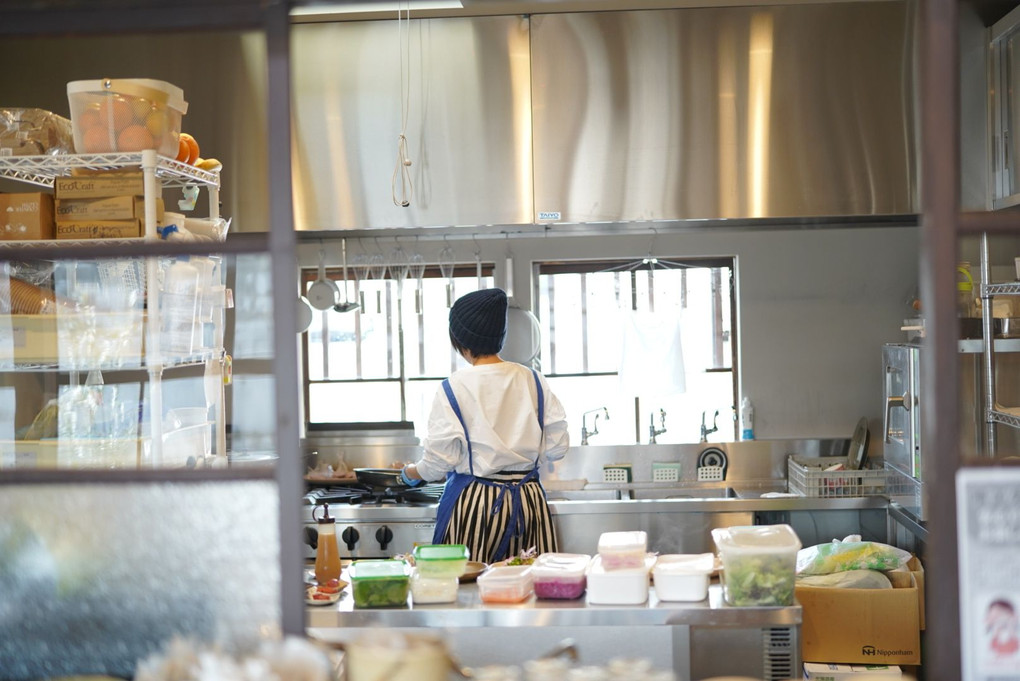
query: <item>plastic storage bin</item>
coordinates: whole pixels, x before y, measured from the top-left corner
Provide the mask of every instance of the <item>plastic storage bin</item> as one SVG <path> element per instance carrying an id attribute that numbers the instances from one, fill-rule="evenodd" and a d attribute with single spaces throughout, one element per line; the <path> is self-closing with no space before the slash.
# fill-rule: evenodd
<path id="1" fill-rule="evenodd" d="M 136 152 L 153 148 L 161 155 L 174 158 L 178 155 L 182 116 L 187 112 L 188 106 L 181 89 L 163 81 L 148 79 L 99 79 L 68 82 L 67 89 L 75 151 L 81 153 Z"/>
<path id="2" fill-rule="evenodd" d="M 590 604 L 635 605 L 644 603 L 648 599 L 649 585 L 649 574 L 656 560 L 655 556 L 645 554 L 640 568 L 607 569 L 601 554 L 593 559 L 588 573 L 587 584 L 588 595 L 587 599 Z"/>
<path id="3" fill-rule="evenodd" d="M 793 604 L 794 598 L 796 556 L 802 544 L 789 524 L 759 526 L 740 526 L 712 529 L 712 536 L 719 551 L 723 566 L 723 576 L 724 596 L 727 603 L 736 606 L 787 606 Z"/>
<path id="4" fill-rule="evenodd" d="M 652 571 L 656 593 L 659 599 L 665 601 L 701 601 L 707 597 L 710 575 L 714 568 L 714 556 L 710 552 L 700 554 L 665 554 L 658 557 Z"/>
<path id="5" fill-rule="evenodd" d="M 353 562 L 348 570 L 352 586 L 355 606 L 363 608 L 397 607 L 406 606 L 410 583 L 410 569 L 407 563 L 401 560 L 367 560 Z"/>
<path id="6" fill-rule="evenodd" d="M 542 599 L 574 599 L 580 597 L 586 589 L 586 575 L 591 557 L 585 554 L 545 553 L 538 556 L 532 566 L 535 597 Z"/>
<path id="7" fill-rule="evenodd" d="M 533 592 L 532 566 L 512 566 L 494 567 L 481 574 L 477 579 L 478 590 L 481 600 L 488 603 L 518 603 L 528 598 Z"/>
<path id="8" fill-rule="evenodd" d="M 451 603 L 457 601 L 459 582 L 458 577 L 429 577 L 422 575 L 420 571 L 416 568 L 412 573 L 410 580 L 410 587 L 413 603 L 418 604 Z"/>
<path id="9" fill-rule="evenodd" d="M 460 577 L 465 571 L 469 556 L 469 552 L 465 545 L 459 544 L 429 544 L 414 547 L 413 552 L 416 567 L 422 576 L 436 578 Z"/>
<path id="10" fill-rule="evenodd" d="M 601 534 L 598 544 L 598 552 L 602 559 L 601 564 L 604 570 L 640 568 L 644 565 L 647 553 L 647 534 L 643 531 L 623 531 L 621 532 L 606 532 Z"/>

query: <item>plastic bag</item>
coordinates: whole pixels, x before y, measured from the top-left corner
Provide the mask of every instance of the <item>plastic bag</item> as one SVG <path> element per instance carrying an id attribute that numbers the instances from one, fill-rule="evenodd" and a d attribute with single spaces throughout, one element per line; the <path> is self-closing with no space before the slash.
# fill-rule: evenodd
<path id="1" fill-rule="evenodd" d="M 851 570 L 832 574 L 799 576 L 796 581 L 797 586 L 869 589 L 892 589 L 892 584 L 888 577 L 881 572 L 873 570 Z"/>
<path id="2" fill-rule="evenodd" d="M 827 544 L 822 544 L 798 550 L 796 569 L 797 575 L 821 575 L 863 569 L 884 571 L 898 568 L 905 564 L 911 557 L 910 553 L 892 546 L 875 542 L 860 541 L 858 536 L 851 536 L 841 541 L 835 540 Z"/>
<path id="3" fill-rule="evenodd" d="M 0 156 L 51 155 L 73 153 L 72 125 L 70 120 L 45 110 L 34 108 L 0 108 Z"/>

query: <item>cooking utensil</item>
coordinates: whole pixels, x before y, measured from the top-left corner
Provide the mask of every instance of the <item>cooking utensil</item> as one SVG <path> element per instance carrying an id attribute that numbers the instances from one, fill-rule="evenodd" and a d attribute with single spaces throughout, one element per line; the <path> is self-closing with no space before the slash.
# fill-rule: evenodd
<path id="1" fill-rule="evenodd" d="M 347 262 L 346 239 L 342 239 L 342 246 L 343 283 L 343 301 L 335 304 L 333 310 L 339 313 L 345 313 L 353 310 L 359 307 L 358 303 L 349 300 L 347 293 L 347 275 L 348 273 Z"/>
<path id="2" fill-rule="evenodd" d="M 858 422 L 855 428 L 848 451 L 847 464 L 848 469 L 853 470 L 859 470 L 865 468 L 866 458 L 866 451 L 869 438 L 869 431 L 867 425 L 867 419 L 862 417 Z"/>
<path id="3" fill-rule="evenodd" d="M 541 332 L 540 325 L 537 319 L 530 311 L 510 306 L 507 311 L 507 329 L 505 343 L 499 355 L 505 360 L 529 366 L 537 357 L 541 349 Z"/>
<path id="4" fill-rule="evenodd" d="M 401 469 L 387 468 L 355 468 L 354 471 L 357 478 L 358 482 L 373 488 L 405 488 L 409 487 L 400 479 Z"/>
<path id="5" fill-rule="evenodd" d="M 325 255 L 325 249 L 319 249 L 318 279 L 310 286 L 307 293 L 307 297 L 311 305 L 318 310 L 327 310 L 335 305 L 339 290 L 336 283 L 326 278 L 324 261 Z"/>
<path id="6" fill-rule="evenodd" d="M 297 317 L 297 327 L 296 332 L 300 334 L 308 330 L 313 320 L 313 312 L 307 299 L 303 296 L 299 296 L 297 302 L 296 319 Z"/>

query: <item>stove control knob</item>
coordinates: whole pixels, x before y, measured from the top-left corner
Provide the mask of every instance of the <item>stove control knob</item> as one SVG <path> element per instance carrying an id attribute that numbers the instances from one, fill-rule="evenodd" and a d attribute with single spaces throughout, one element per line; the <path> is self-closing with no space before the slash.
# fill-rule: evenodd
<path id="1" fill-rule="evenodd" d="M 349 551 L 353 552 L 356 544 L 360 537 L 359 531 L 352 527 L 346 527 L 341 534 L 341 538 L 345 543 Z"/>
<path id="2" fill-rule="evenodd" d="M 387 546 L 393 539 L 393 533 L 391 529 L 384 525 L 377 530 L 375 536 L 376 540 L 379 542 L 381 550 L 386 550 Z"/>
<path id="3" fill-rule="evenodd" d="M 305 543 L 314 549 L 317 549 L 318 539 L 318 532 L 315 528 L 311 527 L 305 527 Z"/>

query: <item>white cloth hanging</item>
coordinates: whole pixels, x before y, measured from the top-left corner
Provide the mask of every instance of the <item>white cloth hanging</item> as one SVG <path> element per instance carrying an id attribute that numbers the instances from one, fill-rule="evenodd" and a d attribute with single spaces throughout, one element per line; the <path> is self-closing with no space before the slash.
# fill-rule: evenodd
<path id="1" fill-rule="evenodd" d="M 619 365 L 619 379 L 621 388 L 626 394 L 648 396 L 664 396 L 686 392 L 686 385 L 679 313 L 672 311 L 661 312 L 625 311 L 621 314 L 622 322 L 621 359 Z"/>

